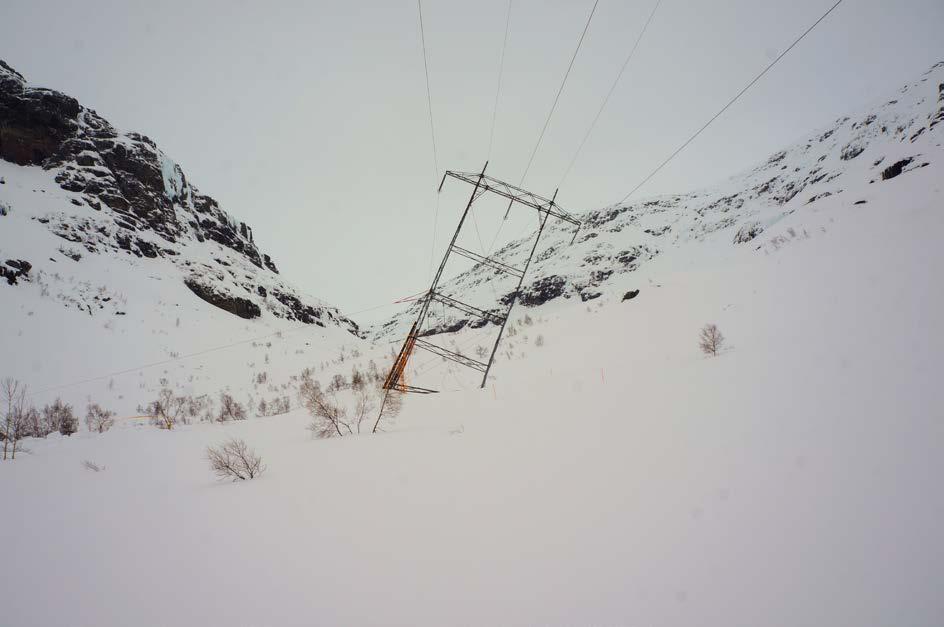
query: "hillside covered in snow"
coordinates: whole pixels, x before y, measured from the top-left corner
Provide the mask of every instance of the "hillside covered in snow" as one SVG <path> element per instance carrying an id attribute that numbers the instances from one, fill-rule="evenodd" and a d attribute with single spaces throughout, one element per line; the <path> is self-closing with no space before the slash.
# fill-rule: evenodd
<path id="1" fill-rule="evenodd" d="M 181 168 L 143 134 L 118 131 L 102 117 L 61 92 L 31 85 L 17 71 L 0 61 L 0 318 L 0 341 L 5 355 L 3 375 L 19 378 L 36 391 L 180 356 L 223 344 L 311 327 L 305 342 L 357 342 L 358 326 L 334 307 L 301 292 L 281 278 L 272 257 L 258 249 L 251 227 L 235 220 L 190 182 Z M 202 365 L 150 371 L 136 380 L 105 377 L 91 385 L 65 388 L 60 393 L 77 403 L 92 395 L 124 414 L 131 414 L 165 378 L 192 392 L 213 393 L 233 383 L 248 382 L 255 373 L 247 365 L 262 353 L 231 367 L 233 359 L 223 360 L 223 373 L 200 373 Z"/>
<path id="2" fill-rule="evenodd" d="M 619 291 L 624 283 L 635 289 L 647 287 L 644 283 L 628 279 L 658 256 L 671 255 L 685 244 L 723 238 L 733 247 L 748 247 L 760 256 L 781 244 L 774 227 L 789 215 L 817 213 L 827 197 L 835 197 L 845 204 L 864 204 L 871 189 L 942 160 L 941 144 L 944 139 L 944 62 L 940 62 L 875 105 L 842 117 L 781 151 L 755 167 L 707 189 L 616 204 L 576 215 L 584 223 L 572 246 L 573 226 L 550 219 L 526 279 L 519 303 L 532 308 L 557 299 L 585 302 Z M 442 292 L 499 313 L 514 289 L 514 280 L 481 263 L 465 271 L 443 287 Z M 495 257 L 510 265 L 521 268 L 536 235 L 533 227 L 493 253 Z M 448 308 L 439 314 L 428 330 L 433 333 L 492 323 Z M 403 337 L 415 317 L 417 306 L 371 328 L 371 335 L 378 338 Z M 482 236 L 486 244 L 491 239 L 487 233 Z"/>
<path id="3" fill-rule="evenodd" d="M 944 396 L 942 385 L 944 294 L 933 274 L 944 265 L 941 168 L 933 165 L 887 181 L 836 194 L 783 218 L 749 246 L 732 246 L 729 231 L 680 244 L 674 259 L 660 254 L 638 271 L 646 288 L 632 301 L 606 295 L 575 307 L 560 298 L 515 319 L 492 383 L 483 391 L 442 377 L 442 394 L 409 397 L 399 418 L 379 434 L 313 440 L 304 409 L 266 418 L 178 426 L 171 431 L 121 421 L 106 433 L 29 440 L 15 462 L 0 463 L 0 492 L 9 506 L 0 520 L 6 568 L 0 569 L 4 623 L 14 626 L 451 625 L 936 625 L 943 614 L 944 498 L 938 479 L 944 472 Z M 205 449 L 240 437 L 262 458 L 267 470 L 252 481 L 218 481 L 205 460 Z M 728 340 L 717 358 L 698 351 L 698 330 L 715 322 Z M 471 328 L 452 335 L 460 344 L 477 341 Z M 449 364 L 438 362 L 431 374 L 447 373 Z"/>
<path id="4" fill-rule="evenodd" d="M 0 375 L 25 382 L 38 409 L 60 396 L 83 416 L 86 401 L 100 402 L 116 414 L 66 436 L 61 428 L 21 438 L 15 459 L 0 460 L 1 625 L 33 626 L 440 625 L 938 625 L 944 615 L 944 492 L 937 483 L 944 472 L 944 290 L 937 275 L 944 264 L 944 63 L 938 64 L 879 103 L 849 115 L 710 189 L 620 203 L 583 213 L 580 233 L 550 223 L 484 391 L 469 372 L 436 356 L 414 354 L 406 377 L 441 393 L 405 397 L 401 411 L 377 418 L 377 384 L 416 312 L 410 307 L 363 334 L 348 316 L 287 284 L 251 232 L 193 186 L 178 166 L 144 135 L 121 132 L 65 94 L 35 86 L 0 62 Z M 479 356 L 497 329 L 488 323 L 437 306 L 428 334 L 456 352 Z M 448 280 L 444 291 L 487 309 L 507 300 L 510 290 L 491 269 L 473 265 Z M 214 474 L 209 451 L 235 437 L 260 457 L 253 477 Z M 531 243 L 515 227 L 498 258 L 519 266 Z M 699 347 L 699 333 L 713 323 L 724 336 L 713 352 Z"/>

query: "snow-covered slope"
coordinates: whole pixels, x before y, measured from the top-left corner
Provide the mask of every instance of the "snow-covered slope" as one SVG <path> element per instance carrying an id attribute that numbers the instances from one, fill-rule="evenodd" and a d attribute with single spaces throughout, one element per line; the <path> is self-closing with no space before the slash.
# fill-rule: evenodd
<path id="1" fill-rule="evenodd" d="M 559 298 L 588 301 L 622 289 L 624 275 L 637 272 L 660 255 L 685 258 L 675 252 L 684 244 L 723 237 L 731 247 L 746 246 L 760 255 L 780 245 L 768 232 L 789 215 L 817 212 L 827 197 L 836 196 L 842 204 L 850 205 L 864 200 L 873 186 L 881 187 L 901 175 L 908 181 L 915 171 L 944 160 L 941 145 L 944 140 L 944 61 L 878 103 L 852 116 L 843 116 L 827 127 L 771 156 L 767 161 L 716 186 L 688 193 L 642 199 L 576 215 L 585 222 L 573 246 L 571 225 L 550 220 L 525 283 L 520 301 L 526 307 L 535 307 Z M 506 301 L 514 286 L 514 279 L 480 264 L 464 272 L 442 287 L 444 292 L 484 308 L 497 307 L 496 299 Z M 370 329 L 372 337 L 391 339 L 404 336 L 416 315 L 416 307 Z M 520 268 L 533 242 L 534 232 L 499 249 L 494 256 Z M 485 322 L 463 313 L 446 309 L 430 324 L 433 332 Z M 644 281 L 630 281 L 628 285 L 645 290 Z"/>
<path id="2" fill-rule="evenodd" d="M 0 376 L 15 376 L 37 391 L 234 342 L 246 343 L 246 349 L 218 360 L 222 367 L 200 372 L 207 364 L 183 363 L 119 378 L 106 377 L 92 385 L 65 388 L 61 393 L 78 405 L 89 395 L 126 415 L 149 397 L 162 377 L 188 390 L 215 394 L 221 387 L 248 382 L 254 374 L 248 364 L 265 359 L 264 353 L 252 350 L 247 339 L 290 331 L 305 338 L 290 347 L 292 355 L 313 343 L 331 353 L 342 343 L 358 344 L 357 325 L 333 307 L 299 291 L 281 278 L 271 257 L 257 249 L 250 226 L 236 221 L 191 184 L 181 169 L 146 136 L 115 130 L 106 120 L 65 94 L 28 84 L 16 71 L 0 61 L 0 343 L 5 358 Z M 296 373 L 308 364 L 300 358 L 284 369 Z"/>
<path id="3" fill-rule="evenodd" d="M 935 274 L 944 266 L 942 168 L 939 162 L 880 183 L 852 186 L 768 224 L 762 239 L 732 247 L 730 230 L 709 232 L 615 280 L 645 281 L 640 297 L 621 303 L 617 292 L 583 304 L 556 298 L 517 330 L 489 388 L 409 398 L 395 430 L 377 436 L 311 441 L 303 413 L 222 425 L 191 425 L 169 432 L 143 426 L 25 443 L 33 452 L 0 466 L 0 492 L 7 507 L 0 519 L 0 537 L 6 538 L 0 588 L 5 591 L 2 623 L 14 626 L 451 625 L 937 625 L 944 614 L 944 542 L 939 528 L 944 517 L 944 389 L 942 385 L 944 293 Z M 269 465 L 262 478 L 241 484 L 215 482 L 203 458 L 204 448 L 232 436 L 244 438 Z M 719 357 L 704 357 L 697 348 L 698 330 L 707 322 L 717 323 L 729 342 Z M 82 470 L 85 459 L 106 467 L 101 473 Z M 462 344 L 476 332 L 465 328 L 454 336 Z"/>

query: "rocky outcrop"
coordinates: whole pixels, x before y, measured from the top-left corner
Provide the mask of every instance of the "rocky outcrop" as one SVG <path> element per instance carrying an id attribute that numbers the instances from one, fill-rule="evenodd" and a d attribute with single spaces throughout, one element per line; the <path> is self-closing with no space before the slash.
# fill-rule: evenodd
<path id="1" fill-rule="evenodd" d="M 320 326 L 336 324 L 356 334 L 357 325 L 324 303 L 306 302 L 278 276 L 278 268 L 270 256 L 258 250 L 251 227 L 230 217 L 213 198 L 203 194 L 190 182 L 180 166 L 167 157 L 149 137 L 139 133 L 119 131 L 100 115 L 63 93 L 30 85 L 21 74 L 0 60 L 0 159 L 23 165 L 42 167 L 50 172 L 70 200 L 63 209 L 34 217 L 54 234 L 95 254 L 112 254 L 146 260 L 164 259 L 179 267 L 183 276 L 201 276 L 199 288 L 188 279 L 187 286 L 202 299 L 243 318 L 254 318 L 267 310 L 277 317 Z M 4 270 L 7 281 L 15 280 L 8 270 Z M 187 252 L 199 249 L 199 254 L 191 255 Z"/>
<path id="2" fill-rule="evenodd" d="M 261 316 L 261 310 L 258 305 L 245 298 L 230 295 L 222 292 L 210 285 L 204 284 L 193 278 L 187 278 L 184 283 L 192 292 L 205 301 L 223 310 L 245 319 L 253 319 Z"/>
<path id="3" fill-rule="evenodd" d="M 883 170 L 881 174 L 882 181 L 897 177 L 903 172 L 904 168 L 912 162 L 914 158 L 905 158 L 907 159 L 900 160 Z"/>
<path id="4" fill-rule="evenodd" d="M 9 259 L 0 268 L 0 278 L 5 279 L 9 285 L 16 285 L 19 278 L 29 279 L 29 273 L 32 268 L 32 264 L 24 260 Z"/>
<path id="5" fill-rule="evenodd" d="M 21 165 L 42 165 L 55 154 L 64 141 L 75 135 L 78 129 L 77 117 L 81 108 L 75 99 L 55 91 L 28 87 L 22 75 L 0 60 L 0 158 Z"/>
<path id="6" fill-rule="evenodd" d="M 735 234 L 733 239 L 733 243 L 738 244 L 749 242 L 759 235 L 764 231 L 764 227 L 760 222 L 754 221 L 750 221 L 741 226 Z"/>
<path id="7" fill-rule="evenodd" d="M 767 231 L 776 231 L 782 218 L 804 211 L 826 211 L 845 202 L 845 192 L 882 177 L 886 180 L 930 164 L 927 160 L 939 154 L 944 117 L 944 61 L 931 68 L 925 76 L 902 87 L 890 99 L 852 116 L 843 116 L 766 159 L 753 168 L 732 177 L 715 187 L 677 194 L 621 202 L 575 215 L 583 223 L 575 239 L 571 230 L 549 222 L 529 270 L 519 303 L 533 307 L 555 299 L 579 297 L 584 302 L 613 292 L 622 284 L 615 279 L 637 271 L 656 256 L 674 248 L 715 238 L 738 245 L 751 241 L 751 251 L 763 251 L 769 242 L 776 242 L 777 235 L 767 238 Z M 492 268 L 482 263 L 454 276 L 442 288 L 470 302 L 476 298 L 481 309 L 497 301 L 507 306 L 509 290 Z M 504 263 L 521 268 L 533 246 L 533 233 L 500 247 L 492 256 Z M 372 337 L 385 338 L 406 333 L 417 313 L 413 307 L 374 327 Z M 471 326 L 473 316 L 459 312 L 438 329 L 448 330 L 468 319 Z M 915 145 L 910 154 L 901 154 L 902 146 Z"/>
<path id="8" fill-rule="evenodd" d="M 168 159 L 150 138 L 137 133 L 121 133 L 94 111 L 83 107 L 73 98 L 55 91 L 29 85 L 19 73 L 0 60 L 0 158 L 21 165 L 37 165 L 57 172 L 56 180 L 63 189 L 84 195 L 85 203 L 95 209 L 109 208 L 116 216 L 116 224 L 128 233 L 152 232 L 170 244 L 188 236 L 201 242 L 209 239 L 240 254 L 260 269 L 278 272 L 271 258 L 258 250 L 247 225 L 235 221 L 219 208 L 215 200 L 198 192 L 189 182 L 180 167 Z"/>

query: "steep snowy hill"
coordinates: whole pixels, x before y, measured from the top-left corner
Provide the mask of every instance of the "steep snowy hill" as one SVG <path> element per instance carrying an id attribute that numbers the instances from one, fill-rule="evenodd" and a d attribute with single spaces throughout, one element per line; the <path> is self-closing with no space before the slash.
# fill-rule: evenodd
<path id="1" fill-rule="evenodd" d="M 832 124 L 770 157 L 767 161 L 712 188 L 682 194 L 642 199 L 576 215 L 585 222 L 573 246 L 571 225 L 550 220 L 528 274 L 520 301 L 526 307 L 535 307 L 559 298 L 586 302 L 627 286 L 645 289 L 645 282 L 628 280 L 658 256 L 670 254 L 689 242 L 701 242 L 720 235 L 733 247 L 749 247 L 760 255 L 779 246 L 778 238 L 764 234 L 789 215 L 816 212 L 826 197 L 837 196 L 843 204 L 863 203 L 872 186 L 884 186 L 891 180 L 944 160 L 941 145 L 944 140 L 944 62 L 940 62 L 878 104 L 854 115 L 841 117 Z M 496 300 L 506 302 L 514 286 L 514 279 L 483 265 L 476 265 L 448 282 L 441 291 L 486 309 L 496 308 Z M 445 309 L 438 312 L 429 330 L 433 333 L 489 324 L 459 311 Z M 414 307 L 370 329 L 372 337 L 388 339 L 404 336 L 417 313 Z M 513 240 L 493 254 L 506 263 L 520 268 L 532 245 L 534 233 L 530 228 L 526 237 Z"/>
<path id="2" fill-rule="evenodd" d="M 783 238 L 765 254 L 731 243 L 730 232 L 715 232 L 654 259 L 641 270 L 657 284 L 627 303 L 606 295 L 578 307 L 556 298 L 531 325 L 515 323 L 513 359 L 503 357 L 490 389 L 410 397 L 399 420 L 387 434 L 312 441 L 304 412 L 234 423 L 189 425 L 168 432 L 145 426 L 25 442 L 32 452 L 0 465 L 0 491 L 8 506 L 0 519 L 0 537 L 7 538 L 0 587 L 5 592 L 2 624 L 20 627 L 59 625 L 93 626 L 380 625 L 930 626 L 944 617 L 944 543 L 940 528 L 944 513 L 944 390 L 942 378 L 944 295 L 935 273 L 944 267 L 942 170 L 938 163 L 901 177 L 826 197 L 770 226 L 764 238 Z M 260 479 L 238 484 L 215 481 L 204 458 L 205 446 L 243 437 L 269 467 Z M 697 349 L 698 330 L 713 321 L 729 339 L 720 356 L 707 358 Z M 85 470 L 85 460 L 105 470 Z"/>
<path id="3" fill-rule="evenodd" d="M 250 226 L 236 221 L 190 183 L 181 168 L 144 135 L 119 132 L 95 112 L 62 93 L 30 85 L 19 73 L 0 61 L 0 318 L 0 341 L 4 354 L 3 375 L 18 377 L 36 390 L 200 350 L 206 347 L 311 325 L 311 338 L 333 337 L 357 343 L 357 325 L 332 306 L 302 293 L 280 278 L 272 258 L 258 249 Z M 76 390 L 76 397 L 95 396 L 109 402 L 122 401 L 120 410 L 128 411 L 142 401 L 139 381 L 125 381 Z M 230 368 L 234 381 L 218 375 L 203 387 L 248 380 L 249 373 Z M 192 367 L 170 378 L 192 383 L 201 376 Z M 153 388 L 163 373 L 150 371 L 145 388 Z"/>

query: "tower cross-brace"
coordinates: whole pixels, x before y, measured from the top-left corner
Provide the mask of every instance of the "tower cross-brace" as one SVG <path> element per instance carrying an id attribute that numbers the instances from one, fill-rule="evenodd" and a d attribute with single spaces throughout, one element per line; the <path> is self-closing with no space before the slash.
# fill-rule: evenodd
<path id="1" fill-rule="evenodd" d="M 581 226 L 580 222 L 555 203 L 557 192 L 549 199 L 486 175 L 487 162 L 480 173 L 446 171 L 439 187 L 440 192 L 448 176 L 473 185 L 473 190 L 428 291 L 422 299 L 419 313 L 384 383 L 384 389 L 393 389 L 405 392 L 430 393 L 435 390 L 408 385 L 405 380 L 406 367 L 415 348 L 422 349 L 483 373 L 481 388 L 485 386 L 507 323 L 517 300 L 527 272 L 548 219 L 553 217 L 576 226 L 571 243 L 575 240 Z M 535 209 L 538 213 L 539 225 L 534 241 L 523 268 L 516 268 L 501 261 L 474 252 L 458 246 L 456 242 L 474 202 L 481 196 L 489 192 L 508 198 L 510 207 L 516 203 Z M 448 260 L 452 253 L 518 278 L 518 282 L 506 311 L 501 315 L 472 306 L 440 292 L 438 287 Z M 433 300 L 501 326 L 487 362 L 479 361 L 437 345 L 422 338 L 421 333 Z"/>

